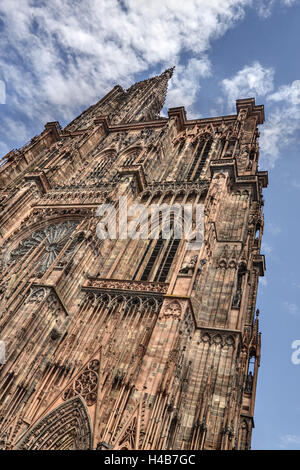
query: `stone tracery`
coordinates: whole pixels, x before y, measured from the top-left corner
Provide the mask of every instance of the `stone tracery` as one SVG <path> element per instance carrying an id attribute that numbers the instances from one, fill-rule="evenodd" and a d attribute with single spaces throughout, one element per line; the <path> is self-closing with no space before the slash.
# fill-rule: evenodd
<path id="1" fill-rule="evenodd" d="M 1 274 L 0 332 L 7 345 L 7 364 L 0 366 L 0 440 L 2 448 L 39 449 L 172 449 L 216 449 L 249 448 L 250 444 L 260 346 L 257 321 L 254 317 L 258 277 L 264 272 L 264 259 L 260 252 L 263 223 L 261 211 L 263 187 L 267 185 L 267 173 L 257 171 L 258 149 L 257 125 L 263 122 L 263 108 L 250 99 L 237 101 L 237 115 L 188 120 L 183 108 L 171 108 L 168 119 L 158 117 L 172 69 L 159 76 L 137 84 L 125 91 L 118 86 L 63 129 L 56 123 L 48 123 L 43 133 L 19 151 L 10 154 L 0 171 L 0 181 L 6 189 L 0 192 L 1 209 L 0 234 L 4 254 L 12 246 L 10 257 L 2 258 L 4 268 Z M 145 240 L 99 240 L 96 235 L 95 210 L 100 203 L 111 202 L 116 208 L 119 196 L 127 196 L 130 205 L 138 201 L 149 207 L 153 203 L 204 205 L 205 242 L 194 251 L 178 242 L 176 256 L 173 245 L 158 246 L 151 263 L 152 275 L 139 281 L 152 255 Z M 168 270 L 167 277 L 157 278 L 158 268 L 166 263 Z M 249 359 L 254 360 L 254 374 L 248 375 Z M 239 273 L 241 264 L 247 268 Z"/>
<path id="2" fill-rule="evenodd" d="M 74 221 L 68 221 L 62 223 L 48 226 L 35 232 L 29 237 L 21 241 L 21 242 L 10 254 L 9 262 L 12 262 L 23 257 L 28 255 L 34 251 L 38 247 L 42 246 L 42 253 L 36 263 L 36 271 L 39 273 L 44 273 L 48 267 L 52 264 L 69 239 L 70 235 L 75 229 L 78 223 Z M 66 255 L 71 253 L 74 248 L 74 243 L 67 248 Z"/>

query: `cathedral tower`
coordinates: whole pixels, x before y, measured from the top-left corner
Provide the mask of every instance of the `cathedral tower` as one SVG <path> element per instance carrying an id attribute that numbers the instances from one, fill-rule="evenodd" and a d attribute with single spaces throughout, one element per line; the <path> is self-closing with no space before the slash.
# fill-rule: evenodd
<path id="1" fill-rule="evenodd" d="M 256 307 L 258 279 L 264 274 L 265 262 L 260 250 L 263 229 L 262 190 L 268 183 L 267 172 L 258 171 L 258 126 L 264 122 L 264 107 L 255 105 L 254 98 L 237 100 L 235 115 L 187 120 L 184 107 L 168 109 L 168 118 L 159 116 L 173 70 L 169 69 L 159 76 L 137 83 L 125 91 L 117 86 L 63 129 L 56 121 L 47 123 L 43 132 L 23 147 L 6 155 L 0 168 L 0 339 L 5 343 L 6 361 L 0 367 L 0 449 L 250 449 L 257 378 L 260 359 L 260 337 Z M 164 237 L 163 215 L 157 217 L 157 236 L 129 237 L 120 232 L 127 206 L 129 224 L 136 224 L 137 234 L 143 222 L 147 228 L 151 211 L 154 206 L 191 208 L 191 237 L 177 236 L 179 220 L 175 210 L 169 219 L 169 237 Z M 116 236 L 99 237 L 99 208 L 104 204 L 111 208 L 110 217 L 117 217 Z M 203 211 L 202 239 L 195 242 L 200 231 L 195 213 L 196 206 Z M 134 215 L 138 203 L 143 208 L 147 220 L 136 222 Z"/>

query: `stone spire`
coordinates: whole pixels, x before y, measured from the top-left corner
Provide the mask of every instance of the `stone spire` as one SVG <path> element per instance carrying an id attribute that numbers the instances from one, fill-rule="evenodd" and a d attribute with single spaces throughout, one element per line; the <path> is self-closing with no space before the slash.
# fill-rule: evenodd
<path id="1" fill-rule="evenodd" d="M 169 79 L 172 77 L 175 66 L 172 67 L 168 69 L 167 69 L 159 75 L 137 82 L 133 85 L 127 89 L 127 94 L 131 94 L 137 91 L 137 90 L 141 91 L 143 90 L 150 85 L 152 85 L 158 88 L 164 89 L 166 94 Z"/>
<path id="2" fill-rule="evenodd" d="M 160 75 L 138 82 L 131 86 L 126 92 L 126 104 L 118 115 L 118 122 L 127 122 L 153 120 L 157 119 L 165 101 L 169 79 L 172 77 L 175 66 L 166 70 Z"/>

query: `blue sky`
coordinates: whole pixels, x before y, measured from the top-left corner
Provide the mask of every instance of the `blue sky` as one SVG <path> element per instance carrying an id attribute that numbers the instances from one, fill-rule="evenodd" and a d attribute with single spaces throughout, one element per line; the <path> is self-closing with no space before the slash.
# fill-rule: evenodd
<path id="1" fill-rule="evenodd" d="M 165 68 L 176 65 L 175 73 L 170 83 L 166 107 L 185 105 L 189 118 L 234 113 L 235 99 L 255 96 L 257 104 L 265 104 L 266 123 L 261 128 L 261 145 L 260 168 L 269 170 L 269 187 L 264 192 L 265 228 L 263 250 L 266 256 L 267 272 L 260 283 L 257 307 L 261 308 L 260 327 L 262 334 L 262 357 L 257 395 L 253 449 L 300 449 L 300 405 L 299 400 L 300 366 L 292 363 L 292 342 L 300 338 L 300 309 L 299 234 L 300 169 L 299 152 L 300 122 L 300 76 L 299 43 L 300 0 L 167 0 L 83 0 L 45 1 L 11 0 L 0 5 L 0 158 L 13 148 L 18 148 L 35 135 L 41 132 L 46 121 L 57 120 L 64 125 L 118 83 L 126 88 L 134 82 L 160 72 Z"/>

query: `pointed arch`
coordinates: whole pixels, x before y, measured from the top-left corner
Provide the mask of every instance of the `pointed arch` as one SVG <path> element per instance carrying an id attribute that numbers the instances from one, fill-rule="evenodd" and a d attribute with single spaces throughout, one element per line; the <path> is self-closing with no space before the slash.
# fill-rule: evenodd
<path id="1" fill-rule="evenodd" d="M 90 417 L 87 409 L 83 400 L 79 395 L 63 403 L 43 417 L 26 432 L 16 445 L 14 450 L 87 450 L 92 448 L 92 435 Z"/>
<path id="2" fill-rule="evenodd" d="M 53 263 L 55 259 L 68 242 L 69 244 L 68 253 L 72 252 L 77 242 L 75 237 L 70 245 L 70 236 L 75 230 L 79 223 L 79 219 L 67 218 L 58 220 L 58 221 L 49 219 L 45 225 L 45 221 L 37 226 L 30 227 L 16 239 L 12 245 L 8 247 L 4 254 L 4 265 L 7 266 L 14 261 L 18 259 L 25 258 L 40 246 L 42 251 L 36 260 L 35 265 L 36 271 L 43 273 Z"/>
<path id="3" fill-rule="evenodd" d="M 140 423 L 141 411 L 141 405 L 142 404 L 138 403 L 134 410 L 132 414 L 124 425 L 122 429 L 117 437 L 114 447 L 115 450 L 139 450 L 139 441 L 141 422 Z"/>
<path id="4" fill-rule="evenodd" d="M 130 166 L 135 164 L 137 159 L 143 150 L 143 147 L 134 145 L 128 148 L 127 148 L 122 152 L 121 157 L 121 164 L 124 166 Z"/>
<path id="5" fill-rule="evenodd" d="M 202 134 L 199 140 L 191 162 L 186 177 L 187 181 L 198 181 L 201 173 L 203 169 L 212 146 L 213 138 L 211 134 L 206 132 Z"/>
<path id="6" fill-rule="evenodd" d="M 97 180 L 102 177 L 109 170 L 116 159 L 117 155 L 117 151 L 113 148 L 109 148 L 102 151 L 93 157 L 94 161 L 92 168 L 90 168 L 88 172 L 84 177 L 88 180 Z"/>

